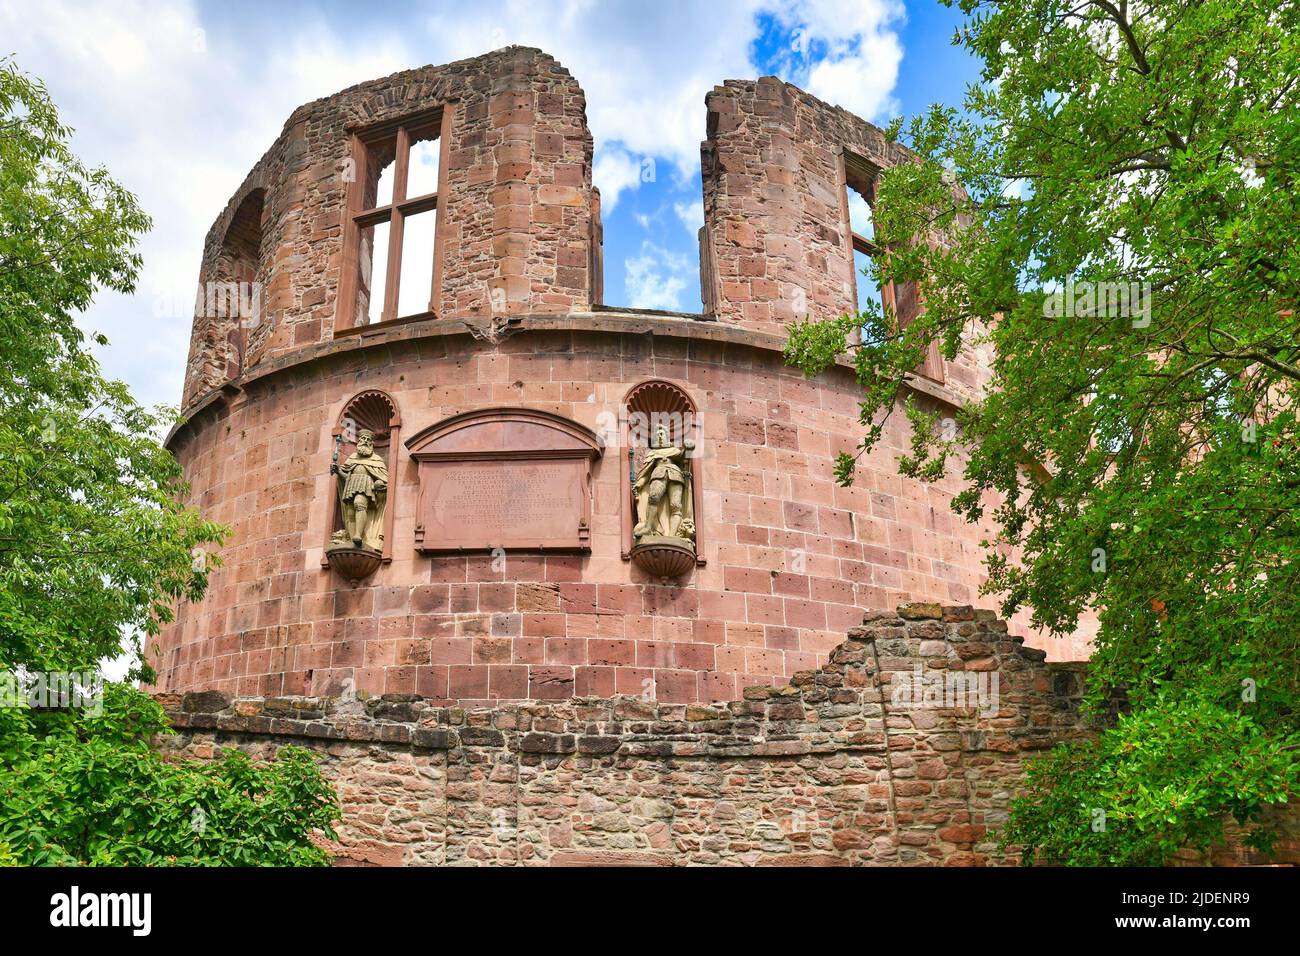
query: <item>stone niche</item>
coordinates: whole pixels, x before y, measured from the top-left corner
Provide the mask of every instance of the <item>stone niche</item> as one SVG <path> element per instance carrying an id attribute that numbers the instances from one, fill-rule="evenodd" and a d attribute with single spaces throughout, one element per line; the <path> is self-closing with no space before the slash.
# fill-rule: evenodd
<path id="1" fill-rule="evenodd" d="M 373 437 L 374 452 L 384 460 L 389 476 L 395 474 L 397 449 L 401 431 L 401 416 L 396 402 L 386 392 L 376 389 L 367 389 L 355 395 L 345 404 L 332 432 L 334 446 L 333 465 L 344 464 L 356 450 L 359 434 L 368 430 Z M 340 498 L 338 481 L 332 474 L 329 486 L 329 506 L 321 564 L 322 568 L 335 565 L 344 577 L 354 580 L 373 572 L 379 565 L 391 562 L 393 551 L 392 536 L 395 488 L 391 483 L 384 495 L 384 506 L 377 518 L 373 533 L 361 548 L 340 548 L 334 537 L 345 529 L 344 510 Z M 341 564 L 337 553 L 331 561 L 331 551 L 373 552 L 374 561 L 353 561 L 350 556 Z"/>
<path id="2" fill-rule="evenodd" d="M 621 418 L 627 469 L 626 479 L 622 481 L 622 556 L 664 583 L 684 577 L 693 567 L 705 565 L 700 532 L 702 499 L 699 460 L 703 448 L 701 424 L 695 404 L 684 387 L 666 380 L 653 379 L 636 384 L 625 396 Z"/>
<path id="3" fill-rule="evenodd" d="M 601 456 L 604 447 L 597 435 L 580 424 L 553 414 L 532 409 L 500 408 L 467 412 L 442 421 L 413 436 L 405 445 L 418 468 L 419 494 L 416 513 L 415 548 L 426 553 L 513 551 L 554 552 L 589 552 L 591 536 L 591 474 L 593 462 Z"/>

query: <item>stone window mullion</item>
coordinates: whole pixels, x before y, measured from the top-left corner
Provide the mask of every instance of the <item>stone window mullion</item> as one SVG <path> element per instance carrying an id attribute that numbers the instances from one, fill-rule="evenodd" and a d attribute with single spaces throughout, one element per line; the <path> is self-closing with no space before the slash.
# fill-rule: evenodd
<path id="1" fill-rule="evenodd" d="M 391 208 L 386 285 L 381 321 L 389 321 L 397 317 L 401 271 L 403 235 L 405 215 L 402 206 L 406 198 L 406 191 L 409 168 L 410 136 L 408 128 L 402 125 L 397 131 L 394 181 Z"/>

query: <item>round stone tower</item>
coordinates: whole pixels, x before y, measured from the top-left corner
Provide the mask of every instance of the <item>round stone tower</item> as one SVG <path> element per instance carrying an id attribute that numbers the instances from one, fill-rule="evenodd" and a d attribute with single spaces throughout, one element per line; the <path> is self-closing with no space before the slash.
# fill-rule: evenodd
<path id="1" fill-rule="evenodd" d="M 853 488 L 834 484 L 833 458 L 859 441 L 858 389 L 847 364 L 809 381 L 783 363 L 784 331 L 797 316 L 832 317 L 854 309 L 860 282 L 853 260 L 870 242 L 852 228 L 851 203 L 872 200 L 875 175 L 909 156 L 874 126 L 774 78 L 726 82 L 709 93 L 702 157 L 705 223 L 699 234 L 703 315 L 654 312 L 603 305 L 600 208 L 582 88 L 557 61 L 536 49 L 511 47 L 469 60 L 397 73 L 300 107 L 217 219 L 206 241 L 183 402 L 187 419 L 168 439 L 191 485 L 191 503 L 232 530 L 203 602 L 182 607 L 150 651 L 161 691 L 219 689 L 242 695 L 414 694 L 459 703 L 621 694 L 668 702 L 716 701 L 819 665 L 866 611 L 904 602 L 979 603 L 980 539 L 990 530 L 965 525 L 948 510 L 956 483 L 923 484 L 898 477 L 894 455 L 909 444 L 904 416 L 891 416 L 882 448 L 860 462 Z M 949 363 L 932 354 L 909 387 L 923 404 L 952 410 L 979 393 L 984 368 L 973 346 Z M 1053 642 L 1020 629 L 1054 657 L 1083 657 L 1083 642 Z M 886 289 L 902 318 L 917 304 L 914 290 Z"/>

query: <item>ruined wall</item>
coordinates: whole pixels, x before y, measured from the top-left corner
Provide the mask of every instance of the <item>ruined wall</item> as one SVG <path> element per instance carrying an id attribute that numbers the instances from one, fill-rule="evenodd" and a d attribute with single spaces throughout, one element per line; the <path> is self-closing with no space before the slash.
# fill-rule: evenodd
<path id="1" fill-rule="evenodd" d="M 350 303 L 339 304 L 352 133 L 438 106 L 454 105 L 446 194 L 439 202 L 442 280 L 437 315 L 447 317 L 568 313 L 586 310 L 601 296 L 599 207 L 591 183 L 592 138 L 585 119 L 585 94 L 565 69 L 541 50 L 512 47 L 466 60 L 397 73 L 300 107 L 288 120 L 281 135 L 249 174 L 208 233 L 199 278 L 208 295 L 194 321 L 182 406 L 186 407 L 266 358 L 326 340 L 351 324 Z M 796 317 L 830 318 L 855 310 L 854 272 L 844 188 L 844 149 L 883 169 L 912 159 L 907 149 L 886 142 L 881 129 L 771 76 L 755 81 L 729 80 L 706 97 L 708 139 L 701 145 L 705 224 L 701 236 L 705 312 L 723 321 L 781 335 Z M 959 401 L 975 396 L 988 373 L 985 347 L 974 340 L 944 371 L 944 388 Z M 213 315 L 212 283 L 256 281 L 260 308 L 237 328 L 220 306 Z M 247 244 L 249 200 L 256 200 L 255 263 L 233 276 L 227 262 L 231 244 Z"/>
<path id="2" fill-rule="evenodd" d="M 705 226 L 701 235 L 704 295 L 719 320 L 781 335 L 795 319 L 827 320 L 858 311 L 855 284 L 869 281 L 855 272 L 847 204 L 845 150 L 881 171 L 916 159 L 910 151 L 886 140 L 884 130 L 772 76 L 753 81 L 728 80 L 706 96 L 708 136 L 701 149 Z M 987 346 L 974 334 L 954 360 L 943 362 L 943 392 L 958 403 L 978 396 L 989 376 Z"/>
<path id="3" fill-rule="evenodd" d="M 335 331 L 353 132 L 446 104 L 455 105 L 448 160 L 447 195 L 439 199 L 440 230 L 445 230 L 439 315 L 561 313 L 591 306 L 592 235 L 591 136 L 585 121 L 585 95 L 566 69 L 539 49 L 513 47 L 443 66 L 419 68 L 368 82 L 300 107 L 288 120 L 280 137 L 253 169 L 207 235 L 199 283 L 225 280 L 219 261 L 242 204 L 254 191 L 264 193 L 265 211 L 257 278 L 263 288 L 260 315 L 246 318 L 247 367 L 297 347 L 330 339 Z M 184 407 L 227 380 L 227 335 L 210 330 L 223 316 L 197 315 L 183 398 Z"/>
<path id="4" fill-rule="evenodd" d="M 734 864 L 865 865 L 975 865 L 1003 862 L 992 831 L 1003 822 L 1027 755 L 1084 729 L 1079 716 L 1082 664 L 1048 665 L 991 614 L 962 607 L 911 605 L 868 615 L 819 669 L 798 673 L 789 686 L 746 688 L 742 699 L 717 706 L 670 704 L 632 697 L 590 698 L 473 709 L 439 707 L 419 698 L 399 695 L 352 703 L 318 699 L 238 699 L 212 692 L 166 698 L 179 736 L 164 742 L 170 752 L 206 758 L 231 745 L 264 757 L 289 743 L 313 748 L 339 792 L 345 812 L 339 843 L 340 862 L 418 865 Z M 981 680 L 982 696 L 929 697 L 922 687 L 954 687 L 950 674 Z"/>
<path id="5" fill-rule="evenodd" d="M 772 76 L 755 81 L 728 81 L 707 95 L 708 137 L 702 148 L 705 218 L 719 285 L 718 318 L 777 333 L 797 318 L 831 319 L 855 310 L 851 253 L 842 188 L 841 149 L 847 146 L 886 168 L 910 160 L 902 147 L 886 143 L 881 131 L 848 113 L 831 108 Z"/>
<path id="6" fill-rule="evenodd" d="M 581 87 L 542 51 L 513 47 L 441 67 L 425 67 L 362 84 L 300 108 L 217 220 L 205 247 L 201 279 L 258 282 L 261 320 L 245 325 L 227 315 L 196 318 L 185 397 L 188 420 L 168 439 L 202 514 L 231 528 L 203 602 L 183 605 L 148 650 L 162 692 L 214 689 L 249 696 L 416 693 L 445 702 L 479 703 L 643 692 L 677 703 L 735 700 L 746 685 L 783 681 L 799 670 L 820 666 L 863 611 L 909 601 L 976 603 L 985 577 L 980 544 L 993 528 L 964 524 L 949 509 L 961 469 L 932 484 L 902 478 L 895 461 L 912 440 L 904 414 L 890 415 L 880 447 L 860 460 L 851 489 L 834 483 L 834 461 L 860 442 L 859 389 L 846 362 L 811 381 L 786 366 L 782 353 L 796 287 L 815 317 L 841 313 L 852 305 L 841 177 L 844 148 L 883 167 L 908 158 L 873 126 L 774 79 L 727 82 L 708 96 L 704 236 L 715 315 L 688 317 L 591 307 L 600 285 L 599 217 Z M 592 468 L 590 553 L 433 556 L 415 549 L 417 467 L 400 441 L 390 457 L 388 561 L 357 585 L 322 565 L 339 489 L 329 473 L 334 431 L 349 400 L 366 389 L 384 392 L 399 410 L 404 438 L 465 411 L 520 407 L 553 413 L 604 436 L 609 447 Z M 438 315 L 349 329 L 354 302 L 338 305 L 353 134 L 442 106 L 452 109 L 438 210 L 442 269 Z M 621 508 L 627 458 L 606 433 L 630 388 L 655 378 L 684 390 L 699 415 L 698 566 L 669 587 L 624 558 Z M 948 415 L 980 390 L 979 343 L 971 343 L 939 383 L 920 378 L 909 387 L 924 407 Z M 1022 617 L 1011 626 L 1054 658 L 1084 658 L 1089 631 L 1062 637 L 1033 632 Z"/>

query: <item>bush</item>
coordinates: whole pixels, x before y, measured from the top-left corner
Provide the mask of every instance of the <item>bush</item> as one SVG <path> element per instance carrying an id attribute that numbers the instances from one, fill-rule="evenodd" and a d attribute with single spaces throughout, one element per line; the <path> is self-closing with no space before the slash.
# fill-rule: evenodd
<path id="1" fill-rule="evenodd" d="M 125 684 L 106 684 L 102 714 L 95 716 L 84 710 L 0 710 L 0 865 L 9 860 L 18 865 L 95 865 L 326 866 L 330 855 L 311 841 L 313 830 L 334 839 L 333 823 L 340 817 L 337 799 L 307 750 L 285 747 L 274 761 L 254 764 L 244 753 L 228 750 L 211 763 L 165 759 L 152 745 L 155 735 L 171 734 L 162 707 L 149 696 Z"/>

